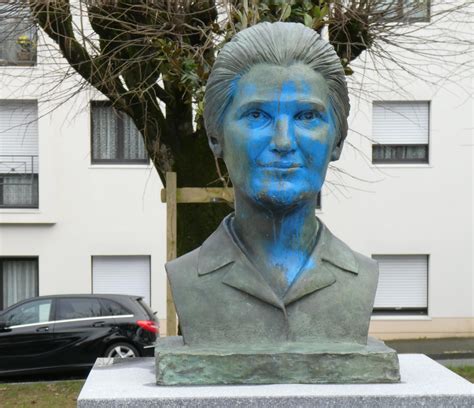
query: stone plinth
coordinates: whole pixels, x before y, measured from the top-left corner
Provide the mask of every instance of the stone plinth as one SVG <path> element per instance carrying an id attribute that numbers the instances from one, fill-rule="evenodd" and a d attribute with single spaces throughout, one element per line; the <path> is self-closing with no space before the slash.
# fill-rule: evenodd
<path id="1" fill-rule="evenodd" d="M 155 350 L 156 362 L 156 377 L 158 385 L 215 385 L 248 384 L 305 384 L 338 383 L 392 383 L 400 381 L 398 357 L 395 351 L 387 347 L 383 342 L 370 338 L 367 345 L 336 343 L 327 344 L 295 343 L 284 345 L 268 345 L 264 346 L 246 345 L 239 346 L 234 344 L 222 346 L 204 347 L 193 347 L 185 346 L 181 337 L 169 337 L 160 339 Z"/>
<path id="2" fill-rule="evenodd" d="M 444 408 L 448 407 L 471 408 L 474 404 L 473 385 L 441 365 L 423 355 L 399 355 L 401 378 L 401 382 L 392 384 L 321 384 L 259 385 L 209 386 L 159 386 L 155 384 L 155 366 L 153 358 L 144 358 L 122 361 L 116 364 L 106 359 L 99 359 L 90 374 L 79 396 L 78 408 L 140 407 L 195 408 L 242 407 L 277 408 L 285 407 L 312 408 L 323 408 L 336 407 L 341 408 L 402 407 L 406 408 L 417 407 Z"/>

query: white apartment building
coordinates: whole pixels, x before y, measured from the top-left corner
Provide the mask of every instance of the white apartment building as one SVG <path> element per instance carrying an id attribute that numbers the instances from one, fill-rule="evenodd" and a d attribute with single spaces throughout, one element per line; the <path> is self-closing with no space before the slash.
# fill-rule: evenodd
<path id="1" fill-rule="evenodd" d="M 0 310 L 18 301 L 32 296 L 67 293 L 124 293 L 142 295 L 156 312 L 166 328 L 166 282 L 164 266 L 166 255 L 165 205 L 160 202 L 161 183 L 145 152 L 142 141 L 129 118 L 114 113 L 103 97 L 90 89 L 59 103 L 53 96 L 76 85 L 76 76 L 67 77 L 50 95 L 47 90 L 57 85 L 40 78 L 55 78 L 55 67 L 47 63 L 48 55 L 26 47 L 14 37 L 6 40 L 2 32 L 15 23 L 4 19 L 0 24 Z M 379 261 L 380 278 L 370 333 L 385 339 L 401 338 L 474 336 L 473 219 L 473 157 L 472 120 L 473 106 L 470 78 L 437 86 L 401 75 L 390 91 L 381 86 L 378 77 L 368 71 L 363 99 L 357 89 L 357 72 L 349 81 L 353 90 L 351 97 L 350 133 L 341 159 L 330 172 L 322 194 L 322 205 L 317 214 L 335 234 L 356 250 Z M 16 37 L 27 36 L 33 43 L 37 38 L 34 32 L 17 24 Z"/>

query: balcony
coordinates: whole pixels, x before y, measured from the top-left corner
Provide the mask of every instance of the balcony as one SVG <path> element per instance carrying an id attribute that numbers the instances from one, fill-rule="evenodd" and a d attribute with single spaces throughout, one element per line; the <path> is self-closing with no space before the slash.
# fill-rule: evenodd
<path id="1" fill-rule="evenodd" d="M 12 155 L 0 155 L 0 208 L 38 208 L 39 199 L 38 178 L 38 156 Z"/>

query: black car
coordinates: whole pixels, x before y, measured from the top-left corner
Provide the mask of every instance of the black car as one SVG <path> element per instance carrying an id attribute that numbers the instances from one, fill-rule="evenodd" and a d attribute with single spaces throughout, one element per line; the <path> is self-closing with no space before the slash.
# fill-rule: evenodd
<path id="1" fill-rule="evenodd" d="M 98 357 L 114 357 L 125 358 L 139 356 L 153 356 L 154 350 L 153 345 L 158 335 L 158 321 L 154 314 L 140 297 L 121 295 L 57 295 L 32 298 L 13 305 L 0 313 L 0 376 L 90 368 Z"/>

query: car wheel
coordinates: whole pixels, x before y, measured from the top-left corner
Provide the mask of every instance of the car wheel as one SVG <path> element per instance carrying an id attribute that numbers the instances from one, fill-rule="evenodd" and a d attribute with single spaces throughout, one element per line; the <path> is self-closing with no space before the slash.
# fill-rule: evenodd
<path id="1" fill-rule="evenodd" d="M 112 358 L 131 358 L 140 356 L 137 350 L 134 346 L 127 343 L 115 343 L 108 347 L 104 354 L 105 354 L 105 357 Z"/>

